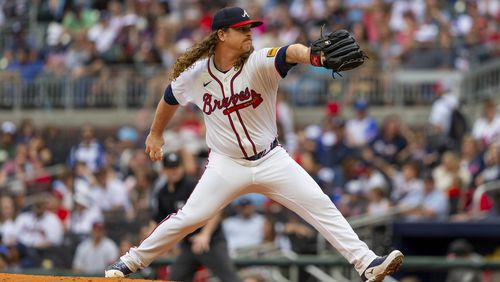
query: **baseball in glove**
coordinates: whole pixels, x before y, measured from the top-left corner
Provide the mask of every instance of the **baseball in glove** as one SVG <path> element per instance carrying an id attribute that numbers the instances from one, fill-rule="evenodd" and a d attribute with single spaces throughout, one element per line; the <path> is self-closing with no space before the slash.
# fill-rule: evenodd
<path id="1" fill-rule="evenodd" d="M 315 66 L 321 66 L 333 70 L 332 75 L 339 72 L 353 69 L 363 64 L 368 57 L 366 55 L 360 48 L 356 41 L 349 32 L 343 29 L 332 32 L 325 36 L 323 34 L 323 25 L 321 28 L 321 37 L 312 43 L 310 47 L 310 63 Z"/>

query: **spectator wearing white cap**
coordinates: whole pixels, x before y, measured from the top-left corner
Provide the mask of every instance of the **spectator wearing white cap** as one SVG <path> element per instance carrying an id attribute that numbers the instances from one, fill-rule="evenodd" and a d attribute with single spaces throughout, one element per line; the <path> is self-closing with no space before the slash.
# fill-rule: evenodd
<path id="1" fill-rule="evenodd" d="M 11 121 L 4 121 L 1 126 L 2 133 L 13 134 L 16 132 L 16 128 L 15 124 Z"/>
<path id="2" fill-rule="evenodd" d="M 91 232 L 93 222 L 95 222 L 103 219 L 103 216 L 100 210 L 92 205 L 92 200 L 90 196 L 83 193 L 77 193 L 74 197 L 74 208 L 71 213 L 70 222 L 70 233 L 84 237 L 88 236 Z"/>

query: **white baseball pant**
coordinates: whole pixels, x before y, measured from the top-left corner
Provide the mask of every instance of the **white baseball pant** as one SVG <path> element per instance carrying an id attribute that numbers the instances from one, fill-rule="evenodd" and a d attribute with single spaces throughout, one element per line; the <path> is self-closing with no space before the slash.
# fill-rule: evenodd
<path id="1" fill-rule="evenodd" d="M 318 185 L 303 168 L 294 161 L 282 147 L 278 146 L 262 158 L 255 161 L 250 161 L 242 159 L 234 159 L 214 152 L 210 153 L 208 165 L 198 184 L 183 208 L 168 217 L 158 225 L 154 231 L 137 247 L 131 248 L 128 253 L 121 257 L 122 261 L 134 272 L 149 265 L 154 259 L 170 249 L 185 236 L 202 226 L 212 217 L 237 197 L 243 194 L 257 192 L 265 195 L 295 212 L 320 232 L 354 267 L 361 274 L 372 261 L 377 257 L 357 235 L 340 212 Z"/>

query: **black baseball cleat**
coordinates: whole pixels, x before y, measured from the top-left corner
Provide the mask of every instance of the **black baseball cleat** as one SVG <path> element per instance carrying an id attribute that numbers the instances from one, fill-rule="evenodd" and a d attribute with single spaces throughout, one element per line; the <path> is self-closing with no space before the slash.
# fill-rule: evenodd
<path id="1" fill-rule="evenodd" d="M 110 265 L 105 268 L 105 277 L 110 277 L 108 278 L 115 277 L 126 277 L 132 273 L 132 272 L 125 264 L 125 263 L 120 260 L 118 260 L 118 261 Z"/>
<path id="2" fill-rule="evenodd" d="M 383 281 L 386 276 L 391 274 L 395 272 L 399 268 L 403 262 L 404 255 L 398 250 L 394 250 L 388 255 L 374 259 L 363 273 L 361 277 L 363 282 L 379 282 Z"/>

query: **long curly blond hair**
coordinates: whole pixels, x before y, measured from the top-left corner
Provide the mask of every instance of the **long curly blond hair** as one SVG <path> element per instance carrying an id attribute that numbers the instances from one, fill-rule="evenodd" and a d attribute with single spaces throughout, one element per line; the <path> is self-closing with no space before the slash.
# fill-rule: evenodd
<path id="1" fill-rule="evenodd" d="M 200 59 L 208 57 L 214 54 L 215 50 L 215 47 L 219 40 L 217 33 L 217 31 L 213 31 L 211 34 L 206 37 L 200 42 L 196 44 L 190 48 L 183 54 L 178 58 L 173 66 L 169 76 L 170 81 L 174 81 L 182 73 L 190 67 L 197 61 Z M 249 51 L 241 55 L 235 63 L 234 67 L 238 68 L 242 67 L 250 55 L 254 50 L 253 45 Z M 228 29 L 222 29 L 225 31 Z"/>

